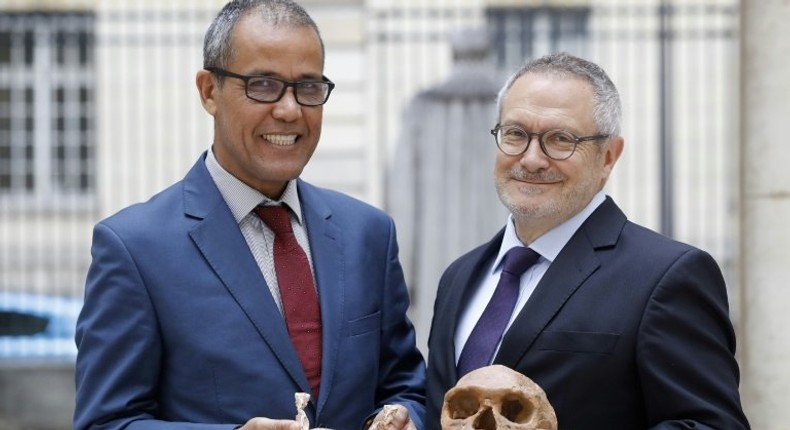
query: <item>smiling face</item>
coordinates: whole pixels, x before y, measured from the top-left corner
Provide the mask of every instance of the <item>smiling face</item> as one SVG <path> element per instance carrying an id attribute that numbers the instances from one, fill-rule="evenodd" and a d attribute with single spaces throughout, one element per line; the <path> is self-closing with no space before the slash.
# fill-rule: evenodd
<path id="1" fill-rule="evenodd" d="M 550 159 L 542 151 L 537 139 L 533 139 L 526 152 L 519 156 L 509 156 L 497 150 L 495 169 L 496 188 L 502 203 L 513 213 L 519 238 L 527 244 L 581 211 L 602 188 L 621 152 L 623 144 L 622 138 L 616 137 L 610 139 L 578 143 L 576 150 L 570 158 L 560 161 Z M 553 129 L 564 129 L 578 136 L 596 135 L 600 133 L 593 120 L 593 95 L 589 84 L 580 77 L 527 73 L 516 81 L 503 99 L 500 120 L 501 125 L 516 125 L 531 132 L 540 132 Z"/>
<path id="2" fill-rule="evenodd" d="M 220 87 L 211 71 L 200 70 L 196 79 L 203 106 L 215 118 L 213 149 L 219 164 L 235 177 L 271 198 L 278 199 L 288 181 L 299 176 L 315 150 L 320 136 L 323 106 L 301 106 L 295 100 L 293 88 L 289 88 L 280 100 L 274 103 L 259 103 L 246 97 L 243 80 L 226 77 Z M 234 55 L 225 68 L 231 72 L 244 75 L 265 75 L 289 81 L 310 80 L 322 80 L 323 64 L 321 45 L 317 33 L 309 26 L 271 25 L 253 13 L 240 19 L 233 31 Z"/>

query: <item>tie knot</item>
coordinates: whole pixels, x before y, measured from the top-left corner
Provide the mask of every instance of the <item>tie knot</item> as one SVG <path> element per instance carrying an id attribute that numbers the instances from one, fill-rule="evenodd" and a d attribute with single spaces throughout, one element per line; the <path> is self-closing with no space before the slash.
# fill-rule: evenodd
<path id="1" fill-rule="evenodd" d="M 291 221 L 287 209 L 283 206 L 257 206 L 254 211 L 266 225 L 274 231 L 275 235 L 278 235 L 282 233 L 292 233 Z"/>
<path id="2" fill-rule="evenodd" d="M 509 249 L 504 258 L 503 271 L 520 277 L 523 273 L 537 261 L 540 255 L 530 248 L 520 246 Z"/>

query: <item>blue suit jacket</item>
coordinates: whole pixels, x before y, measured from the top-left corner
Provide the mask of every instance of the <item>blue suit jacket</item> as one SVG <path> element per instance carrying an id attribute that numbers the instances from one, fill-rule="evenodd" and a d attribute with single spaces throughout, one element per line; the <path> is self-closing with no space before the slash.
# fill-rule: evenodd
<path id="1" fill-rule="evenodd" d="M 91 264 L 87 278 L 84 307 L 77 323 L 77 344 L 75 429 L 229 429 L 256 416 L 284 419 L 295 418 L 294 393 L 311 391 L 283 320 L 236 221 L 211 178 L 201 157 L 184 179 L 142 204 L 134 205 L 98 223 L 94 229 Z M 322 313 L 324 347 L 320 399 L 306 410 L 312 425 L 341 430 L 359 429 L 370 414 L 388 402 L 407 406 L 419 429 L 424 415 L 424 361 L 415 346 L 414 330 L 406 315 L 408 296 L 399 260 L 393 221 L 384 213 L 355 199 L 299 181 L 298 188 L 310 242 Z"/>
<path id="2" fill-rule="evenodd" d="M 750 428 L 741 407 L 738 389 L 739 373 L 735 357 L 735 336 L 729 317 L 725 284 L 716 262 L 704 251 L 672 240 L 629 222 L 610 197 L 586 220 L 555 259 L 507 333 L 494 362 L 515 369 L 537 382 L 545 391 L 557 414 L 560 430 L 667 429 L 743 429 Z M 456 382 L 454 335 L 460 313 L 500 246 L 504 229 L 486 244 L 462 256 L 448 267 L 439 284 L 429 342 L 428 379 L 428 428 L 437 428 L 444 395 Z"/>

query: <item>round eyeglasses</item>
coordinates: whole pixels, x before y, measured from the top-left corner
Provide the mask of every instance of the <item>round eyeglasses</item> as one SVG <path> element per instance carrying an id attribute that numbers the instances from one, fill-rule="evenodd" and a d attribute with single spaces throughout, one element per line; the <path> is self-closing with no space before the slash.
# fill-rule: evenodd
<path id="1" fill-rule="evenodd" d="M 579 137 L 569 131 L 557 129 L 536 133 L 526 131 L 518 126 L 497 124 L 490 132 L 494 136 L 498 149 L 508 155 L 517 156 L 526 152 L 533 138 L 537 137 L 541 148 L 544 154 L 551 159 L 559 161 L 568 159 L 574 152 L 578 143 L 586 141 L 593 141 L 608 138 L 608 134 L 603 134 Z"/>
<path id="2" fill-rule="evenodd" d="M 219 76 L 235 78 L 245 82 L 245 93 L 248 98 L 261 103 L 274 103 L 280 100 L 288 87 L 292 87 L 297 104 L 305 106 L 317 106 L 325 104 L 335 84 L 325 77 L 320 81 L 288 81 L 267 76 L 257 75 L 241 75 L 219 68 L 205 68 L 209 71 Z"/>

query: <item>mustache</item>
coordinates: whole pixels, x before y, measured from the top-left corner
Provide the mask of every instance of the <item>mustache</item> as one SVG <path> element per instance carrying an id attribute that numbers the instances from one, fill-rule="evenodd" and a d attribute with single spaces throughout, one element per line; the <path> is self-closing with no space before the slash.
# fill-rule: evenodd
<path id="1" fill-rule="evenodd" d="M 507 171 L 508 176 L 514 179 L 530 182 L 557 182 L 564 179 L 562 176 L 556 173 L 548 172 L 531 173 L 523 169 L 517 168 L 512 168 Z"/>

